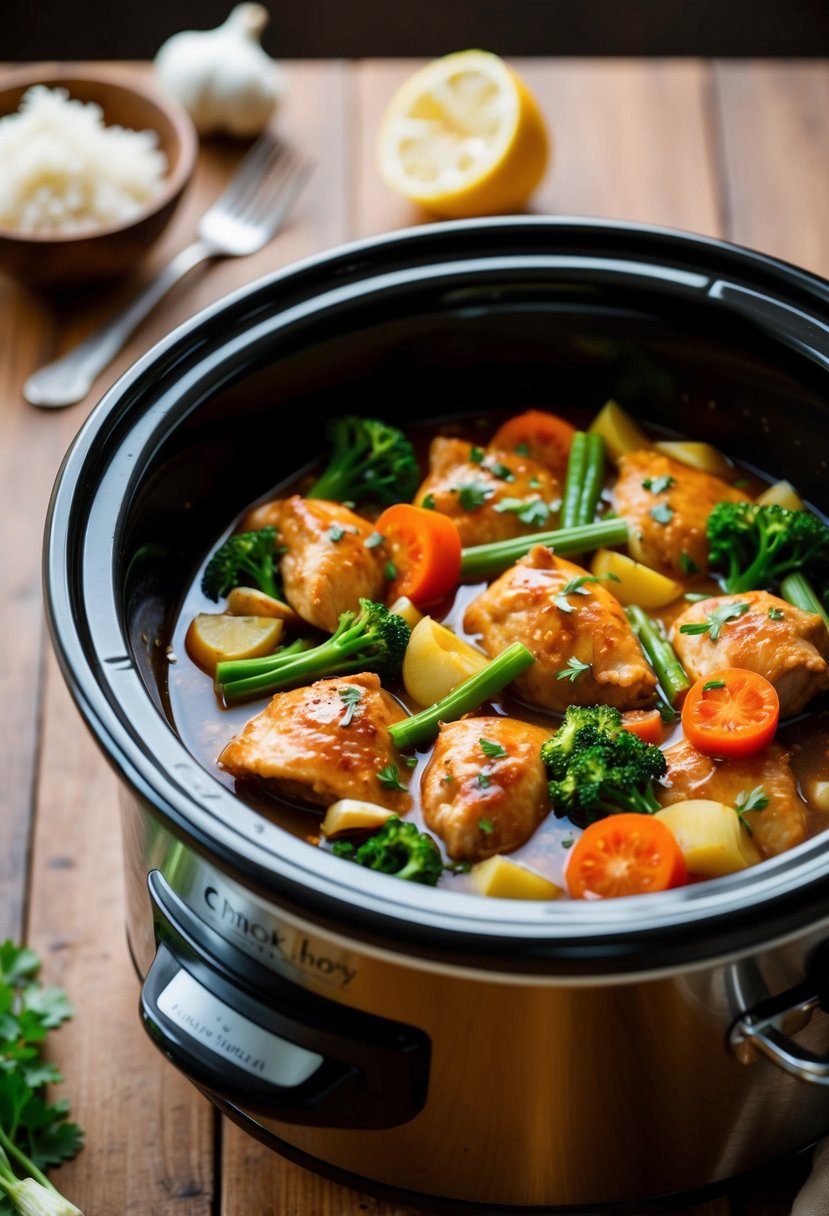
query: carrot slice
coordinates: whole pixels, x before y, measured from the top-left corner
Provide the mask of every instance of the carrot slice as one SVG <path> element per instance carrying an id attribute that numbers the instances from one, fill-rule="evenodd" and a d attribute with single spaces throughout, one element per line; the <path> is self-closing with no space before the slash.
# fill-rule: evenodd
<path id="1" fill-rule="evenodd" d="M 457 529 L 449 517 L 438 512 L 403 503 L 388 507 L 377 520 L 376 528 L 384 537 L 392 557 L 391 584 L 387 598 L 407 597 L 418 607 L 428 606 L 440 600 L 455 589 L 460 579 L 462 546 Z"/>
<path id="2" fill-rule="evenodd" d="M 682 712 L 682 724 L 686 738 L 699 752 L 725 758 L 740 758 L 752 755 L 766 747 L 773 739 L 779 719 L 779 700 L 774 686 L 759 673 L 737 668 L 726 668 L 712 672 L 698 680 L 687 693 Z"/>
<path id="3" fill-rule="evenodd" d="M 506 421 L 496 432 L 489 445 L 490 449 L 505 451 L 517 451 L 538 461 L 558 474 L 563 474 L 566 470 L 569 453 L 575 431 L 572 425 L 556 415 L 543 411 L 531 409 Z"/>
<path id="4" fill-rule="evenodd" d="M 574 846 L 567 865 L 565 877 L 570 895 L 574 898 L 609 898 L 662 891 L 685 884 L 688 876 L 686 863 L 679 845 L 669 829 L 653 816 L 634 813 L 611 814 L 587 828 Z"/>
<path id="5" fill-rule="evenodd" d="M 622 724 L 623 728 L 635 734 L 646 743 L 653 744 L 658 746 L 662 744 L 664 736 L 662 719 L 658 710 L 632 710 L 622 713 Z"/>

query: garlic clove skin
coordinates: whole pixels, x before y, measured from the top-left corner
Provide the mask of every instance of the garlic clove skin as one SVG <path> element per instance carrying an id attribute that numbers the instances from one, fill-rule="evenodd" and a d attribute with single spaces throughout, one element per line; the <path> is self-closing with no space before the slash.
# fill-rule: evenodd
<path id="1" fill-rule="evenodd" d="M 224 24 L 209 31 L 184 31 L 174 35 L 161 46 L 155 58 L 155 69 L 161 85 L 185 107 L 201 135 L 223 132 L 239 137 L 253 137 L 263 130 L 284 94 L 284 80 L 278 65 L 261 47 L 259 38 L 270 17 L 264 6 L 257 3 L 243 3 L 235 7 Z"/>

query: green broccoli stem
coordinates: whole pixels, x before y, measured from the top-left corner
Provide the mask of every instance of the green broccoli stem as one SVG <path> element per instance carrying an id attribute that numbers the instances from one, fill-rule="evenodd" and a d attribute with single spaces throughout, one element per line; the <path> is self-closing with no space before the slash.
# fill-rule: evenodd
<path id="1" fill-rule="evenodd" d="M 354 486 L 355 482 L 365 470 L 370 461 L 364 460 L 354 460 L 353 454 L 346 452 L 341 458 L 333 461 L 314 484 L 306 493 L 305 497 L 311 499 L 324 499 L 339 502 L 343 496 L 348 497 Z"/>
<path id="2" fill-rule="evenodd" d="M 610 547 L 626 543 L 628 539 L 628 527 L 625 520 L 616 518 L 569 528 L 526 535 L 507 540 L 469 547 L 462 550 L 461 577 L 471 580 L 501 573 L 530 551 L 533 546 L 538 545 L 552 548 L 557 556 L 571 556 L 603 546 Z"/>
<path id="3" fill-rule="evenodd" d="M 454 721 L 488 701 L 535 661 L 534 655 L 521 643 L 515 642 L 478 672 L 458 686 L 433 706 L 390 727 L 389 733 L 395 746 L 403 750 L 429 741 L 437 734 L 440 723 Z"/>
<path id="4" fill-rule="evenodd" d="M 650 785 L 645 791 L 622 789 L 615 787 L 603 787 L 602 792 L 601 805 L 611 813 L 622 813 L 629 812 L 647 814 L 653 814 L 662 808 L 653 790 Z"/>
<path id="5" fill-rule="evenodd" d="M 625 609 L 627 618 L 642 647 L 651 663 L 667 700 L 673 708 L 680 703 L 691 686 L 691 682 L 679 661 L 670 643 L 662 637 L 653 621 L 638 605 L 630 605 Z"/>
<path id="6" fill-rule="evenodd" d="M 587 463 L 587 433 L 579 431 L 574 434 L 569 454 L 560 520 L 561 528 L 572 528 L 578 526 L 580 519 L 580 508 Z"/>
<path id="7" fill-rule="evenodd" d="M 301 640 L 271 655 L 248 660 L 231 660 L 217 664 L 215 684 L 225 703 L 229 706 L 245 700 L 313 682 L 317 677 L 336 677 L 366 669 L 367 659 L 363 642 L 368 640 L 364 624 L 355 622 L 356 614 L 351 613 L 341 620 L 337 630 L 325 641 L 307 650 Z"/>
<path id="8" fill-rule="evenodd" d="M 781 582 L 780 589 L 782 597 L 791 604 L 805 611 L 819 614 L 829 630 L 829 614 L 807 577 L 800 572 L 787 575 Z"/>

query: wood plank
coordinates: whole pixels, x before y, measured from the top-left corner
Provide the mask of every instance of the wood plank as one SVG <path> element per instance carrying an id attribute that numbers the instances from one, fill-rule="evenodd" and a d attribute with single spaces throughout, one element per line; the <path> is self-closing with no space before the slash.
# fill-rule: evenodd
<path id="1" fill-rule="evenodd" d="M 727 195 L 727 237 L 801 266 L 829 277 L 829 227 L 825 219 L 829 186 L 829 64 L 824 60 L 800 63 L 719 61 L 714 67 L 719 106 L 721 151 Z"/>
<path id="2" fill-rule="evenodd" d="M 637 60 L 613 61 L 547 59 L 514 61 L 517 68 L 538 99 L 552 137 L 553 157 L 544 180 L 530 204 L 533 212 L 557 215 L 586 215 L 654 223 L 717 236 L 720 226 L 716 172 L 710 148 L 707 97 L 709 78 L 707 66 L 693 60 L 672 62 Z M 430 218 L 391 192 L 377 172 L 375 144 L 381 116 L 392 93 L 417 65 L 416 61 L 369 61 L 359 66 L 358 108 L 361 137 L 355 228 L 361 236 L 425 221 Z"/>

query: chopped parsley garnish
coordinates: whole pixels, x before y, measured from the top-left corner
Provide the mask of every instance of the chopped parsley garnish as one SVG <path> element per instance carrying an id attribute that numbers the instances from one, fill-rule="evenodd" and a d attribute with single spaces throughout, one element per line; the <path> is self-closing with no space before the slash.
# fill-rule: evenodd
<path id="1" fill-rule="evenodd" d="M 454 778 L 451 772 L 447 772 L 442 778 L 442 782 L 448 785 L 452 785 Z"/>
<path id="2" fill-rule="evenodd" d="M 568 614 L 573 612 L 574 608 L 566 598 L 563 592 L 562 592 L 554 596 L 553 603 L 559 610 Z"/>
<path id="3" fill-rule="evenodd" d="M 759 812 L 765 809 L 769 803 L 769 797 L 763 785 L 759 785 L 750 791 L 741 791 L 735 800 L 735 810 L 740 821 L 746 828 L 750 836 L 753 834 L 752 829 L 745 817 L 746 813 Z"/>
<path id="4" fill-rule="evenodd" d="M 543 527 L 548 521 L 553 509 L 550 504 L 540 499 L 527 500 L 518 498 L 506 498 L 495 504 L 495 510 L 500 513 L 507 512 L 513 512 L 521 522 L 531 527 Z"/>
<path id="5" fill-rule="evenodd" d="M 711 598 L 710 592 L 690 592 L 685 594 L 683 598 L 687 601 L 692 603 L 699 602 L 703 600 Z"/>
<path id="6" fill-rule="evenodd" d="M 328 536 L 332 543 L 338 543 L 345 536 L 345 529 L 341 526 L 335 523 L 329 530 Z"/>
<path id="7" fill-rule="evenodd" d="M 541 481 L 537 476 L 533 476 L 528 483 L 529 488 L 534 489 L 539 489 L 541 486 Z"/>
<path id="8" fill-rule="evenodd" d="M 784 619 L 784 612 L 780 609 L 775 607 L 771 607 L 768 612 L 768 618 L 777 621 Z"/>
<path id="9" fill-rule="evenodd" d="M 675 483 L 675 478 L 670 475 L 664 475 L 654 478 L 647 478 L 642 483 L 643 488 L 648 490 L 655 494 L 660 494 L 671 488 Z"/>
<path id="10" fill-rule="evenodd" d="M 727 687 L 726 686 L 726 681 L 719 679 L 713 679 L 704 683 L 702 691 L 705 692 Z"/>
<path id="11" fill-rule="evenodd" d="M 339 695 L 346 707 L 346 711 L 340 721 L 340 726 L 346 727 L 351 723 L 357 703 L 362 699 L 363 691 L 359 687 L 348 685 L 338 690 Z"/>
<path id="12" fill-rule="evenodd" d="M 651 508 L 649 513 L 656 522 L 664 525 L 669 523 L 675 514 L 674 510 L 668 503 L 662 502 Z"/>
<path id="13" fill-rule="evenodd" d="M 567 662 L 567 666 L 556 673 L 556 678 L 560 680 L 568 678 L 572 684 L 584 672 L 589 670 L 591 665 L 580 661 L 573 655 Z"/>
<path id="14" fill-rule="evenodd" d="M 364 542 L 364 548 L 373 549 L 382 544 L 385 538 L 382 534 L 377 531 L 375 531 L 367 537 Z"/>
<path id="15" fill-rule="evenodd" d="M 494 461 L 486 465 L 490 472 L 498 479 L 506 481 L 512 481 L 516 479 L 509 467 L 498 461 Z"/>
<path id="16" fill-rule="evenodd" d="M 560 843 L 562 848 L 567 849 L 571 848 L 575 842 L 574 837 L 568 837 L 567 839 L 562 839 Z"/>
<path id="17" fill-rule="evenodd" d="M 717 641 L 723 627 L 726 623 L 739 617 L 750 609 L 750 603 L 741 601 L 717 608 L 707 613 L 705 622 L 688 623 L 680 626 L 679 632 L 690 635 L 696 635 L 708 633 L 711 641 Z"/>
<path id="18" fill-rule="evenodd" d="M 484 483 L 471 482 L 459 487 L 459 500 L 462 510 L 471 511 L 480 508 L 493 493 L 493 488 Z"/>
<path id="19" fill-rule="evenodd" d="M 597 583 L 600 581 L 598 576 L 586 575 L 581 575 L 569 581 L 562 589 L 560 594 L 564 595 L 575 594 L 585 595 L 589 594 L 586 587 L 587 583 Z M 612 577 L 618 581 L 618 576 L 614 575 Z"/>
<path id="20" fill-rule="evenodd" d="M 483 462 L 485 454 L 484 449 L 473 445 L 469 454 L 469 460 L 471 463 L 480 464 Z"/>
<path id="21" fill-rule="evenodd" d="M 681 552 L 679 556 L 679 564 L 682 571 L 685 575 L 690 576 L 699 572 L 699 566 L 690 555 L 685 552 Z"/>
<path id="22" fill-rule="evenodd" d="M 485 789 L 489 787 L 491 783 L 489 775 L 485 772 L 480 772 L 477 776 L 475 782 L 478 788 Z"/>
<path id="23" fill-rule="evenodd" d="M 493 824 L 491 820 L 483 818 L 478 821 L 478 826 L 481 832 L 488 835 L 492 833 L 493 829 Z"/>
<path id="24" fill-rule="evenodd" d="M 405 758 L 405 763 L 408 768 L 413 769 L 416 767 L 418 762 L 417 757 L 412 756 Z"/>
<path id="25" fill-rule="evenodd" d="M 530 457 L 530 448 L 528 443 L 524 442 L 520 442 L 514 446 L 514 452 L 525 457 Z"/>
<path id="26" fill-rule="evenodd" d="M 390 764 L 381 769 L 377 774 L 377 778 L 380 784 L 385 788 L 391 790 L 397 790 L 405 792 L 407 787 L 400 781 L 399 772 L 396 765 Z"/>
<path id="27" fill-rule="evenodd" d="M 427 493 L 421 501 L 421 507 L 424 509 L 431 510 L 435 510 L 435 499 L 433 493 Z"/>
<path id="28" fill-rule="evenodd" d="M 484 737 L 479 738 L 480 747 L 485 755 L 490 758 L 501 758 L 507 756 L 507 750 L 501 745 Z"/>
<path id="29" fill-rule="evenodd" d="M 396 566 L 392 561 L 388 561 L 384 568 L 384 573 L 387 580 L 390 581 L 394 580 L 397 576 L 397 570 Z"/>

